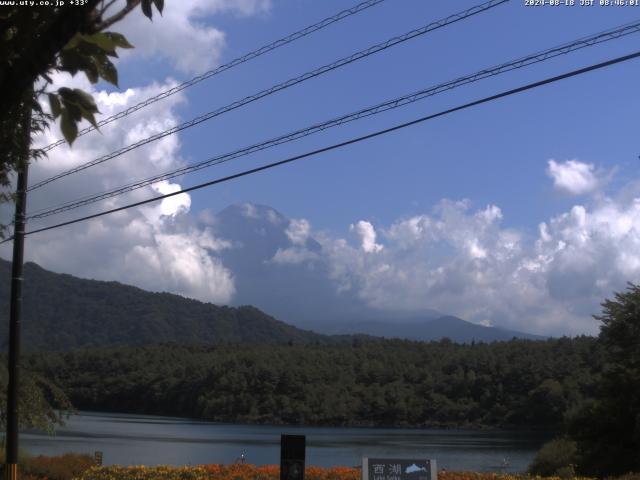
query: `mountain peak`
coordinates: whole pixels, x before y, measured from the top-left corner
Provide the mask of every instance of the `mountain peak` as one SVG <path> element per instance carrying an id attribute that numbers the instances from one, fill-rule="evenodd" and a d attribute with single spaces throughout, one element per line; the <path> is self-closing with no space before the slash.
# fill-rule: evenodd
<path id="1" fill-rule="evenodd" d="M 260 204 L 256 204 L 249 202 L 234 204 L 227 207 L 220 211 L 217 215 L 221 221 L 243 219 L 250 222 L 265 221 L 274 225 L 288 225 L 289 219 L 273 208 L 269 206 Z"/>

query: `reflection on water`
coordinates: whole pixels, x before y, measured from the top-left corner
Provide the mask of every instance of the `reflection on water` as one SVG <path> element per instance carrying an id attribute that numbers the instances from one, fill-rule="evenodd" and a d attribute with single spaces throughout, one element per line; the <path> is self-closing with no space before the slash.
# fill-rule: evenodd
<path id="1" fill-rule="evenodd" d="M 307 436 L 307 464 L 322 466 L 344 465 L 351 466 L 360 465 L 362 456 L 431 458 L 436 459 L 438 467 L 450 470 L 499 471 L 524 472 L 540 445 L 550 437 L 540 433 L 499 430 L 477 430 L 455 429 L 450 430 L 265 426 L 218 424 L 179 418 L 83 412 L 70 418 L 64 427 L 59 428 L 55 436 L 30 432 L 21 433 L 20 445 L 33 454 L 57 455 L 67 452 L 84 452 L 92 454 L 97 450 L 104 452 L 104 464 L 145 465 L 167 464 L 177 465 L 209 463 L 232 463 L 244 451 L 248 462 L 259 465 L 279 463 L 280 434 L 284 433 L 303 434 Z M 502 467 L 506 459 L 508 467 Z"/>

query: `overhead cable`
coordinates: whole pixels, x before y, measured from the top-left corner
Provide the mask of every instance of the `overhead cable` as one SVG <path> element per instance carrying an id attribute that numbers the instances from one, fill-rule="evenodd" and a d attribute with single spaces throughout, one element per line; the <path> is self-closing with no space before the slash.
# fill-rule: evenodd
<path id="1" fill-rule="evenodd" d="M 28 192 L 34 190 L 54 181 L 110 160 L 145 145 L 199 124 L 275 93 L 372 55 L 417 37 L 470 17 L 510 1 L 511 0 L 491 0 L 406 33 L 360 51 L 336 61 L 300 75 L 244 98 L 161 132 L 119 149 L 110 153 L 58 174 L 41 181 L 28 188 Z"/>
<path id="2" fill-rule="evenodd" d="M 545 61 L 581 49 L 634 33 L 640 32 L 640 19 L 638 21 L 614 28 L 523 57 L 464 76 L 399 97 L 320 123 L 227 153 L 215 156 L 195 164 L 189 165 L 153 176 L 104 192 L 69 201 L 57 206 L 31 212 L 26 219 L 38 219 L 61 213 L 117 196 L 151 185 L 160 181 L 168 180 L 279 145 L 287 143 L 353 121 L 407 105 L 452 89 L 487 78 Z"/>
<path id="3" fill-rule="evenodd" d="M 30 235 L 63 227 L 162 200 L 171 197 L 229 181 L 314 156 L 383 135 L 459 111 L 549 84 L 565 79 L 624 62 L 640 57 L 640 51 L 613 59 L 525 85 L 436 113 L 432 114 L 365 135 L 308 152 L 279 161 L 206 182 L 171 193 L 158 196 L 101 212 L 26 232 L 25 235 Z M 14 237 L 10 237 L 0 243 L 9 241 Z"/>
<path id="4" fill-rule="evenodd" d="M 194 85 L 241 64 L 247 62 L 313 33 L 341 20 L 357 14 L 386 0 L 367 0 L 352 7 L 341 11 L 316 23 L 261 47 L 240 57 L 234 59 L 229 62 L 195 77 L 176 86 L 162 92 L 98 122 L 98 128 L 131 114 L 156 102 L 166 98 Z M 42 148 L 46 152 L 58 146 L 67 143 L 63 138 Z M 88 126 L 77 133 L 79 137 L 97 129 L 92 126 Z"/>

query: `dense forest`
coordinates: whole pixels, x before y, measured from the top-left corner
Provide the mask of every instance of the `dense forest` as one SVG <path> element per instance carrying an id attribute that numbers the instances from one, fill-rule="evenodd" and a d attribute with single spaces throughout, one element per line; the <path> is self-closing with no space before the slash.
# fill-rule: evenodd
<path id="1" fill-rule="evenodd" d="M 177 342 L 187 344 L 241 343 L 262 343 L 285 344 L 290 341 L 327 343 L 344 340 L 340 337 L 331 337 L 300 329 L 277 320 L 252 306 L 234 307 L 218 306 L 167 293 L 155 293 L 119 283 L 81 279 L 70 275 L 50 272 L 33 263 L 26 263 L 24 273 L 22 337 L 24 350 L 64 350 L 79 347 L 158 344 L 164 342 Z M 7 320 L 9 308 L 9 284 L 11 264 L 0 259 L 0 314 Z M 0 329 L 0 349 L 6 348 L 9 326 Z"/>
<path id="2" fill-rule="evenodd" d="M 565 415 L 590 396 L 601 370 L 602 353 L 596 340 L 590 337 L 537 341 L 515 340 L 508 342 L 461 345 L 445 340 L 429 343 L 389 340 L 362 343 L 356 339 L 348 345 L 232 345 L 187 347 L 174 345 L 73 350 L 65 353 L 38 353 L 25 357 L 25 366 L 58 384 L 78 409 L 183 416 L 226 422 L 307 424 L 324 425 L 465 426 L 493 426 L 522 425 L 559 427 Z"/>

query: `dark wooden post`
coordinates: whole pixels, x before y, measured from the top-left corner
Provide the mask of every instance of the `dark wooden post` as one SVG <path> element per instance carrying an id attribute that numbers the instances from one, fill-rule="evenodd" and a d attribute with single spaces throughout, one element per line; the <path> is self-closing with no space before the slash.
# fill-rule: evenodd
<path id="1" fill-rule="evenodd" d="M 17 164 L 17 185 L 16 189 L 13 246 L 10 311 L 9 351 L 8 362 L 8 376 L 6 442 L 6 463 L 5 480 L 17 480 L 18 444 L 19 413 L 18 408 L 19 376 L 20 337 L 22 306 L 22 296 L 26 202 L 26 192 L 27 188 L 31 125 L 31 113 L 33 92 L 30 88 L 25 97 L 22 107 L 22 124 L 23 144 Z"/>

